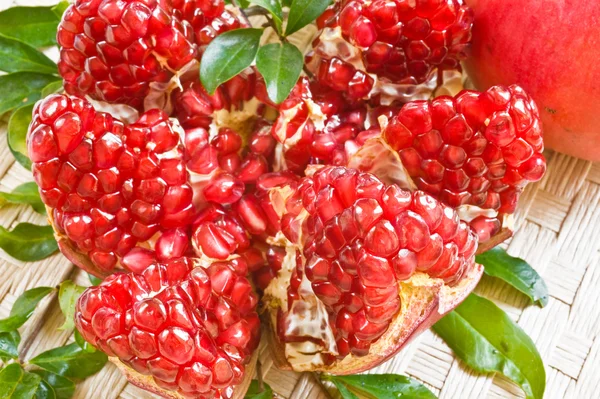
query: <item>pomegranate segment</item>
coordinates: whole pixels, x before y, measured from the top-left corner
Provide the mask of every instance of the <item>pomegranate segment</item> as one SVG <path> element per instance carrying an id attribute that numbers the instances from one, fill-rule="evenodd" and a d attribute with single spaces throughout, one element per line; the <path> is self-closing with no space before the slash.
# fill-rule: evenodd
<path id="1" fill-rule="evenodd" d="M 546 169 L 543 153 L 543 142 L 540 117 L 535 102 L 519 87 L 514 85 L 509 87 L 495 86 L 482 93 L 464 90 L 455 97 L 440 96 L 431 101 L 417 101 L 405 104 L 387 123 L 382 133 L 385 141 L 399 156 L 404 167 L 418 188 L 428 193 L 454 208 L 458 209 L 462 219 L 468 221 L 477 233 L 480 241 L 486 241 L 500 231 L 502 215 L 514 213 L 519 196 L 526 184 L 541 179 Z"/>
<path id="2" fill-rule="evenodd" d="M 348 356 L 357 357 L 369 355 L 371 346 L 385 335 L 402 308 L 403 285 L 426 276 L 448 287 L 457 286 L 465 276 L 471 276 L 476 268 L 474 259 L 477 243 L 475 235 L 451 208 L 422 191 L 408 192 L 395 185 L 386 185 L 373 175 L 342 167 L 324 167 L 299 182 L 271 188 L 267 198 L 281 218 L 281 231 L 290 242 L 291 254 L 282 253 L 278 273 L 265 290 L 266 302 L 283 303 L 276 318 L 278 337 L 284 344 L 287 359 L 296 370 L 314 367 L 328 369 Z M 299 249 L 296 257 L 294 247 Z"/>
<path id="3" fill-rule="evenodd" d="M 76 326 L 86 340 L 120 362 L 134 370 L 142 376 L 150 376 L 159 389 L 157 393 L 175 391 L 185 398 L 232 398 L 235 386 L 244 379 L 244 368 L 258 344 L 260 333 L 259 320 L 256 310 L 258 300 L 244 274 L 239 274 L 240 268 L 229 262 L 219 262 L 203 265 L 193 258 L 180 258 L 163 263 L 153 263 L 141 273 L 132 274 L 116 273 L 96 287 L 88 288 L 78 300 L 75 315 Z"/>
<path id="4" fill-rule="evenodd" d="M 42 200 L 51 210 L 50 214 L 58 236 L 68 239 L 78 252 L 86 254 L 95 269 L 89 271 L 97 275 L 105 275 L 114 269 L 119 259 L 139 244 L 148 240 L 159 231 L 186 226 L 195 213 L 187 172 L 182 161 L 182 150 L 177 125 L 170 121 L 165 113 L 155 109 L 143 114 L 136 123 L 125 125 L 108 114 L 95 111 L 90 103 L 79 98 L 53 94 L 36 104 L 27 139 L 28 152 L 33 162 L 33 175 L 39 187 Z"/>
<path id="5" fill-rule="evenodd" d="M 57 40 L 60 47 L 59 71 L 64 80 L 64 86 L 67 93 L 80 96 L 88 95 L 94 99 L 115 103 L 127 104 L 138 109 L 150 109 L 154 105 L 165 106 L 165 99 L 158 101 L 155 97 L 170 93 L 186 75 L 196 76 L 201 50 L 217 35 L 225 31 L 238 28 L 242 25 L 238 17 L 226 9 L 222 0 L 208 2 L 193 0 L 156 0 L 152 1 L 132 0 L 78 0 L 66 10 L 58 29 Z"/>
<path id="6" fill-rule="evenodd" d="M 318 23 L 322 31 L 313 44 L 313 53 L 307 57 L 307 64 L 321 84 L 337 91 L 345 92 L 349 98 L 355 100 L 389 96 L 397 100 L 404 96 L 415 95 L 415 85 L 424 83 L 434 77 L 436 71 L 460 69 L 459 61 L 465 57 L 465 50 L 470 41 L 473 12 L 462 0 L 409 2 L 405 1 L 369 0 L 344 0 L 336 3 L 319 18 Z"/>

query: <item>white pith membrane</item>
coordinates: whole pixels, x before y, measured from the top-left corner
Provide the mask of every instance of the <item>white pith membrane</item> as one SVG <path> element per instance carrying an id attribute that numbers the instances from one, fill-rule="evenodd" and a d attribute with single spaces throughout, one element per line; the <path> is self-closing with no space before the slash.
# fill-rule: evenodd
<path id="1" fill-rule="evenodd" d="M 220 129 L 224 128 L 228 128 L 239 134 L 242 139 L 242 148 L 246 147 L 249 136 L 252 134 L 257 121 L 259 119 L 258 112 L 259 108 L 263 105 L 255 96 L 249 100 L 243 102 L 241 108 L 232 110 L 224 109 L 216 110 L 212 115 L 212 120 L 207 130 L 209 144 L 218 134 Z M 207 174 L 200 174 L 188 169 L 189 177 L 189 182 L 193 190 L 193 202 L 197 207 L 206 202 L 203 195 L 203 188 L 217 175 L 223 171 L 217 166 L 214 170 Z M 171 118 L 171 120 L 177 121 L 178 131 L 180 135 L 182 143 L 185 143 L 185 131 L 181 126 L 176 118 Z"/>
<path id="2" fill-rule="evenodd" d="M 155 108 L 161 109 L 170 114 L 174 108 L 171 99 L 171 93 L 177 89 L 181 90 L 182 86 L 181 81 L 190 80 L 198 74 L 200 63 L 198 59 L 193 59 L 185 65 L 180 70 L 174 70 L 168 66 L 166 58 L 160 56 L 154 52 L 152 53 L 162 67 L 170 71 L 174 75 L 166 82 L 151 82 L 149 85 L 149 91 L 144 100 L 144 109 L 149 110 Z"/>
<path id="3" fill-rule="evenodd" d="M 124 104 L 118 104 L 110 103 L 93 99 L 89 96 L 84 97 L 93 107 L 96 112 L 102 112 L 110 114 L 112 117 L 121 121 L 126 125 L 134 123 L 139 119 L 139 112 L 134 108 L 128 105 Z"/>
<path id="4" fill-rule="evenodd" d="M 320 106 L 313 101 L 309 96 L 308 98 L 300 98 L 298 104 L 291 108 L 280 111 L 278 118 L 283 121 L 280 129 L 274 132 L 278 142 L 275 149 L 275 153 L 273 171 L 277 172 L 288 169 L 284 154 L 286 150 L 296 145 L 302 138 L 304 128 L 310 119 L 313 123 L 316 130 L 321 131 L 325 129 L 326 116 L 322 111 Z M 308 109 L 308 114 L 305 121 L 301 124 L 291 137 L 287 137 L 287 126 L 295 117 L 304 104 Z"/>
<path id="5" fill-rule="evenodd" d="M 373 80 L 373 86 L 370 92 L 366 97 L 371 98 L 379 95 L 381 104 L 388 105 L 398 101 L 405 102 L 416 100 L 426 100 L 431 96 L 437 85 L 437 69 L 433 69 L 425 81 L 419 84 L 405 83 L 398 84 L 390 82 L 387 78 L 379 78 L 376 74 L 368 73 L 361 56 L 362 50 L 349 42 L 343 37 L 341 27 L 338 26 L 334 27 L 326 27 L 318 34 L 319 38 L 319 42 L 317 46 L 313 48 L 314 55 L 309 63 L 307 63 L 307 68 L 317 75 L 321 59 L 331 59 L 335 57 L 350 64 L 357 70 L 362 71 L 370 76 Z"/>

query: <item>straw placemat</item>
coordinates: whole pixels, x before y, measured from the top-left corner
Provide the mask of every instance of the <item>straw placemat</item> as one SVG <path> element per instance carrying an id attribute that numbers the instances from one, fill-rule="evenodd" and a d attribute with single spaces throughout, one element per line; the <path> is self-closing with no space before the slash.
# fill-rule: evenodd
<path id="1" fill-rule="evenodd" d="M 509 314 L 534 340 L 546 366 L 547 379 L 546 398 L 566 398 L 589 399 L 600 397 L 597 387 L 600 377 L 600 165 L 555 153 L 547 152 L 548 172 L 542 181 L 528 186 L 521 199 L 516 218 L 516 231 L 514 237 L 504 245 L 510 254 L 525 258 L 547 282 L 550 292 L 549 304 L 543 309 L 531 305 L 527 298 L 505 284 L 485 276 L 476 291 L 492 300 Z M 441 399 L 496 398 L 522 397 L 521 389 L 500 376 L 476 374 L 463 366 L 444 342 L 428 330 L 395 357 L 370 372 L 406 374 L 423 382 Z M 69 278 L 82 285 L 90 285 L 87 276 L 58 253 L 40 262 L 24 263 L 16 261 L 0 250 L 0 318 L 7 317 L 14 301 L 24 290 L 39 286 L 54 286 Z M 63 318 L 55 295 L 43 299 L 32 317 L 20 330 L 22 339 L 19 351 L 25 360 L 44 351 L 72 340 L 72 331 L 59 331 Z M 281 397 L 309 399 L 336 397 L 335 391 L 327 392 L 311 375 L 280 371 L 274 366 L 264 345 L 259 349 L 263 378 Z M 115 399 L 153 398 L 153 396 L 128 383 L 114 366 L 108 364 L 103 370 L 78 385 L 74 398 Z M 6 144 L 6 119 L 0 126 L 0 191 L 10 191 L 20 184 L 32 180 L 31 173 L 15 162 Z M 26 206 L 9 205 L 0 209 L 0 225 L 11 228 L 20 222 L 45 224 L 45 219 Z M 0 0 L 0 10 L 13 5 L 54 4 L 57 0 Z M 311 39 L 304 35 L 301 45 L 307 45 Z"/>

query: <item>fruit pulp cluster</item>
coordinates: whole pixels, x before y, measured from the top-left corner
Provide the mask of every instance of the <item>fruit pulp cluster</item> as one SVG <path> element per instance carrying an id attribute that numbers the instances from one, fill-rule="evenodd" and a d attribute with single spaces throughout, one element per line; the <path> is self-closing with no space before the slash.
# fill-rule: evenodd
<path id="1" fill-rule="evenodd" d="M 301 77 L 287 99 L 279 106 L 269 100 L 264 80 L 252 66 L 208 94 L 197 77 L 202 53 L 213 38 L 221 33 L 249 25 L 241 11 L 218 0 L 79 0 L 68 8 L 59 26 L 60 68 L 66 94 L 51 95 L 36 104 L 27 139 L 34 175 L 62 252 L 79 267 L 106 280 L 97 287 L 88 288 L 77 303 L 76 326 L 85 339 L 109 355 L 134 384 L 169 398 L 229 398 L 244 395 L 260 337 L 259 304 L 276 363 L 283 368 L 348 374 L 372 368 L 401 349 L 406 342 L 457 305 L 474 287 L 482 271 L 474 259 L 477 249 L 498 241 L 525 185 L 544 176 L 543 142 L 538 111 L 530 97 L 518 86 L 494 87 L 484 92 L 468 91 L 426 100 L 422 94 L 432 95 L 431 84 L 449 70 L 459 69 L 471 36 L 472 12 L 460 0 L 386 1 L 355 0 L 336 2 L 316 21 L 320 30 L 305 61 L 311 77 Z M 133 122 L 103 111 L 107 103 L 134 107 L 141 115 Z"/>

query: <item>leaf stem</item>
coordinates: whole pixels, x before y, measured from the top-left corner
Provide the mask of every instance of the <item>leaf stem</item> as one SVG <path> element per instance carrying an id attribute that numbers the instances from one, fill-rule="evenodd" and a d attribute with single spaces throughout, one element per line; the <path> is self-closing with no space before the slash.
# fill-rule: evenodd
<path id="1" fill-rule="evenodd" d="M 243 13 L 248 17 L 255 16 L 259 15 L 266 16 L 270 15 L 268 11 L 265 9 L 261 7 L 257 6 L 253 6 L 242 10 Z"/>

